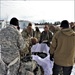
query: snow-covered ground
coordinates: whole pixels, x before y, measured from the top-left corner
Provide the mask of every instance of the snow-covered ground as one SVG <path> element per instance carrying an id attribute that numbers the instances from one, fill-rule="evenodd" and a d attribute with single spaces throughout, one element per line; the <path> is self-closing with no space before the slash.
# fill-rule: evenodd
<path id="1" fill-rule="evenodd" d="M 75 64 L 74 64 L 71 75 L 75 75 Z"/>

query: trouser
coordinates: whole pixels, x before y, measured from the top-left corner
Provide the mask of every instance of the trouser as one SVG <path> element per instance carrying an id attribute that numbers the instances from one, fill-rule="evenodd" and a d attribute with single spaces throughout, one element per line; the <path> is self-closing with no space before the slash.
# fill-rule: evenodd
<path id="1" fill-rule="evenodd" d="M 19 68 L 20 64 L 20 60 L 17 59 L 17 60 L 9 65 L 9 68 L 8 65 L 2 62 L 0 62 L 0 75 L 17 75 L 18 73 Z"/>
<path id="2" fill-rule="evenodd" d="M 20 61 L 18 60 L 15 64 L 9 67 L 9 70 L 10 74 L 8 75 L 18 75 L 20 65 Z"/>
<path id="3" fill-rule="evenodd" d="M 53 70 L 53 75 L 70 75 L 71 73 L 72 68 L 73 66 L 64 67 L 66 66 L 60 66 L 54 63 Z"/>

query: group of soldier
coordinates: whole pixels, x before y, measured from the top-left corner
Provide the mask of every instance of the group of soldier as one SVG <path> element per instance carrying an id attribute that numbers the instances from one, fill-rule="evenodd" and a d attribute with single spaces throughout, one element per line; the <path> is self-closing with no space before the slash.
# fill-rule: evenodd
<path id="1" fill-rule="evenodd" d="M 10 21 L 10 25 L 5 28 L 1 29 L 0 34 L 0 75 L 42 75 L 43 71 L 43 68 L 42 70 L 41 66 L 38 65 L 37 62 L 32 60 L 31 56 L 30 47 L 29 48 L 30 42 L 30 37 L 29 38 L 25 36 L 25 40 L 24 38 L 23 40 L 24 36 L 23 38 L 21 34 L 19 31 L 19 22 L 17 18 L 13 17 Z M 26 35 L 31 36 L 30 35 L 26 33 Z M 31 35 L 33 35 L 32 32 Z M 30 24 L 29 25 L 30 27 Z"/>
<path id="2" fill-rule="evenodd" d="M 23 29 L 23 30 L 21 33 L 19 30 L 19 22 L 17 18 L 13 17 L 10 21 L 10 25 L 5 28 L 3 28 L 0 32 L 0 75 L 44 75 L 44 72 L 41 66 L 39 65 L 38 64 L 36 61 L 32 60 L 31 53 L 31 47 L 37 43 L 42 43 L 42 42 L 47 44 L 49 47 L 52 46 L 53 46 L 54 48 L 55 44 L 51 44 L 52 41 L 54 43 L 55 39 L 54 41 L 51 40 L 55 37 L 50 30 L 48 25 L 45 25 L 44 29 L 45 30 L 41 33 L 38 27 L 37 26 L 35 32 L 32 28 L 32 24 L 30 22 L 27 27 L 28 28 Z M 74 25 L 73 27 L 74 23 L 71 23 L 71 27 L 74 31 L 75 30 L 75 26 Z M 52 56 L 54 56 L 54 53 L 51 51 L 51 59 L 50 57 L 51 61 L 53 57 Z M 57 65 L 59 65 L 58 63 Z M 55 75 L 54 73 L 53 75 Z M 75 39 L 74 40 L 75 42 Z"/>

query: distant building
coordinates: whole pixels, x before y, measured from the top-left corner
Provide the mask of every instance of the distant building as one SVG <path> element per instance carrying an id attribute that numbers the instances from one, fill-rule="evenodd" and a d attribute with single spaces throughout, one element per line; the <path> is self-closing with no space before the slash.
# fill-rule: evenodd
<path id="1" fill-rule="evenodd" d="M 25 20 L 19 20 L 19 24 L 21 32 L 24 28 L 27 28 L 28 24 L 31 23 L 32 23 L 32 27 L 35 31 L 35 24 L 32 22 Z"/>
<path id="2" fill-rule="evenodd" d="M 4 20 L 0 20 L 0 29 L 7 27 L 6 26 L 6 22 Z"/>
<path id="3" fill-rule="evenodd" d="M 7 27 L 9 24 L 9 22 L 4 20 L 0 20 L 0 30 L 3 28 Z"/>

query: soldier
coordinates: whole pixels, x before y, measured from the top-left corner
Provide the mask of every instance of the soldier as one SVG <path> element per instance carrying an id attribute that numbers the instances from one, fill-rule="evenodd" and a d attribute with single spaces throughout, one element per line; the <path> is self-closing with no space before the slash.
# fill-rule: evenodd
<path id="1" fill-rule="evenodd" d="M 74 23 L 72 22 L 71 21 L 70 26 L 75 32 L 75 21 Z"/>
<path id="2" fill-rule="evenodd" d="M 74 62 L 74 57 L 75 53 L 74 55 L 75 51 L 75 32 L 70 28 L 69 27 L 69 22 L 67 20 L 63 20 L 61 23 L 60 28 L 61 26 L 61 30 L 55 33 L 54 37 L 53 35 L 52 43 L 50 49 L 50 58 L 52 61 L 54 57 L 54 59 L 53 74 L 54 75 L 62 75 L 60 74 L 65 75 L 70 75 L 71 73 Z"/>
<path id="3" fill-rule="evenodd" d="M 18 71 L 20 63 L 20 51 L 24 49 L 22 48 L 26 48 L 25 47 L 24 41 L 21 35 L 18 30 L 19 25 L 18 20 L 17 18 L 13 17 L 10 21 L 10 25 L 0 31 L 0 48 L 1 46 L 0 51 L 0 56 L 1 54 L 0 59 L 0 75 L 17 75 L 18 73 Z"/>
<path id="4" fill-rule="evenodd" d="M 35 36 L 38 40 L 39 42 L 40 38 L 41 33 L 38 27 L 37 26 L 35 31 L 34 38 Z"/>
<path id="5" fill-rule="evenodd" d="M 33 24 L 29 23 L 27 29 L 23 29 L 22 34 L 22 35 L 24 39 L 24 40 L 29 38 L 34 37 L 34 30 L 32 29 L 32 25 Z"/>
<path id="6" fill-rule="evenodd" d="M 30 46 L 31 38 L 34 37 L 34 30 L 32 29 L 32 25 L 33 24 L 29 23 L 27 28 L 25 29 L 23 29 L 22 34 L 23 38 L 26 43 L 26 48 L 27 49 L 23 50 L 27 52 L 25 53 L 31 52 L 30 49 L 31 47 Z M 28 53 L 30 54 L 32 53 Z"/>
<path id="7" fill-rule="evenodd" d="M 43 71 L 42 67 L 38 65 L 36 61 L 32 60 L 33 61 L 21 61 L 20 74 L 21 75 L 42 75 Z"/>
<path id="8" fill-rule="evenodd" d="M 37 61 L 33 61 L 31 55 L 31 46 L 37 42 L 37 40 L 38 39 L 34 38 L 34 30 L 32 29 L 32 25 L 33 24 L 29 23 L 27 29 L 25 29 L 22 31 L 22 35 L 24 39 L 24 40 L 26 43 L 26 47 L 23 51 L 23 55 L 24 53 L 27 55 L 23 56 L 22 55 L 21 61 L 20 74 L 21 75 L 42 75 L 43 70 L 42 67 L 39 66 L 36 62 Z M 41 70 L 42 70 L 42 71 L 41 72 Z"/>
<path id="9" fill-rule="evenodd" d="M 48 46 L 50 46 L 50 42 L 52 41 L 52 34 L 50 30 L 49 29 L 48 25 L 45 25 L 44 30 L 41 34 L 40 38 L 40 42 L 44 42 L 47 43 Z"/>

